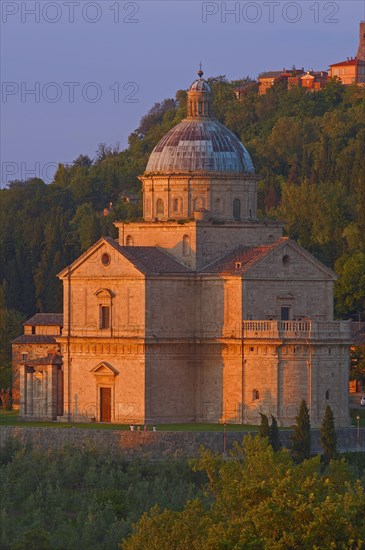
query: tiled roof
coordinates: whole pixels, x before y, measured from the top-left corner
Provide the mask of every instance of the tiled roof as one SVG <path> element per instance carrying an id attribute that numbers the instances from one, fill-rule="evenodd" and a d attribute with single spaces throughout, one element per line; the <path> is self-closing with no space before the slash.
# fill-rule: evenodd
<path id="1" fill-rule="evenodd" d="M 361 60 L 357 60 L 356 58 L 352 58 L 354 59 L 351 59 L 340 62 L 333 64 L 330 65 L 330 67 L 340 66 L 347 65 L 355 65 Z"/>
<path id="2" fill-rule="evenodd" d="M 282 76 L 285 72 L 286 71 L 268 71 L 270 72 L 266 72 L 259 75 L 259 80 L 265 78 L 278 78 Z"/>
<path id="3" fill-rule="evenodd" d="M 61 365 L 62 363 L 62 358 L 61 356 L 56 354 L 51 354 L 53 355 L 48 355 L 44 357 L 41 357 L 36 359 L 23 361 L 22 363 L 23 363 L 30 366 L 47 365 L 52 364 Z"/>
<path id="4" fill-rule="evenodd" d="M 24 325 L 29 325 L 33 326 L 38 325 L 43 325 L 47 326 L 48 325 L 63 326 L 63 314 L 59 313 L 38 313 L 24 323 Z"/>
<path id="5" fill-rule="evenodd" d="M 200 271 L 200 273 L 214 273 L 223 274 L 240 275 L 244 274 L 257 262 L 283 243 L 289 241 L 285 236 L 277 241 L 269 245 L 264 245 L 257 247 L 240 247 L 221 259 L 207 266 Z"/>
<path id="6" fill-rule="evenodd" d="M 157 247 L 147 246 L 121 246 L 115 241 L 109 237 L 104 237 L 105 240 L 141 271 L 145 274 L 162 274 L 166 273 L 173 274 L 186 274 L 193 272 L 177 260 Z"/>
<path id="7" fill-rule="evenodd" d="M 49 344 L 56 343 L 55 337 L 54 336 L 46 335 L 23 335 L 19 337 L 12 341 L 13 344 Z"/>
<path id="8" fill-rule="evenodd" d="M 157 144 L 150 155 L 146 169 L 146 173 L 206 172 L 243 173 L 253 173 L 254 169 L 249 153 L 234 133 L 214 118 L 192 120 L 188 119 L 183 120 L 169 131 Z"/>

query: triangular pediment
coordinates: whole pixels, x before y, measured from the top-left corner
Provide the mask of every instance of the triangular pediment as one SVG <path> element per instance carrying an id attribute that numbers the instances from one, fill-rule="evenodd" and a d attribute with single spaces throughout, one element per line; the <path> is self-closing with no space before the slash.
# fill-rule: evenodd
<path id="1" fill-rule="evenodd" d="M 97 375 L 103 375 L 116 376 L 120 373 L 114 367 L 107 362 L 101 362 L 90 370 L 90 373 Z"/>
<path id="2" fill-rule="evenodd" d="M 63 270 L 57 275 L 61 279 L 67 279 L 72 276 L 84 278 L 87 277 L 100 277 L 104 278 L 126 276 L 143 276 L 143 271 L 125 255 L 123 248 L 119 247 L 118 243 L 112 239 L 108 238 L 102 238 L 93 245 L 78 258 L 69 266 Z"/>
<path id="3" fill-rule="evenodd" d="M 257 261 L 253 263 L 247 271 L 247 278 L 256 277 L 262 275 L 265 279 L 269 273 L 274 279 L 277 272 L 280 277 L 283 272 L 283 264 L 288 268 L 284 270 L 284 277 L 286 272 L 299 278 L 306 277 L 316 279 L 325 279 L 334 281 L 339 277 L 336 273 L 314 257 L 311 253 L 306 250 L 294 241 L 288 239 L 286 240 L 282 239 L 279 245 L 275 247 L 266 254 L 261 256 Z"/>

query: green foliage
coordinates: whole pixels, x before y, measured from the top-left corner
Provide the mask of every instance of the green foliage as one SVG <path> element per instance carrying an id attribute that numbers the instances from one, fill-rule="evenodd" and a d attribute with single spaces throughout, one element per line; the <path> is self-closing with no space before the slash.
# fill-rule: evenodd
<path id="1" fill-rule="evenodd" d="M 229 461 L 205 451 L 195 464 L 194 469 L 205 473 L 208 478 L 204 498 L 197 498 L 187 503 L 181 512 L 156 507 L 144 515 L 134 528 L 133 534 L 120 545 L 123 550 L 165 550 L 183 548 L 195 550 L 209 550 L 213 548 L 291 549 L 310 548 L 362 548 L 365 540 L 365 520 L 363 512 L 365 504 L 364 488 L 353 476 L 352 471 L 344 461 L 334 461 L 323 473 L 319 457 L 314 458 L 297 465 L 292 460 L 288 452 L 284 450 L 275 453 L 265 438 L 246 436 L 241 447 L 237 445 Z"/>
<path id="2" fill-rule="evenodd" d="M 292 437 L 292 454 L 296 462 L 301 462 L 306 459 L 309 459 L 311 455 L 311 444 L 310 421 L 309 411 L 305 400 L 303 399 L 301 403 L 299 411 L 296 417 L 296 423 Z"/>
<path id="3" fill-rule="evenodd" d="M 350 376 L 350 380 L 359 380 L 365 383 L 365 346 L 360 346 L 355 348 L 351 348 L 351 357 Z"/>
<path id="4" fill-rule="evenodd" d="M 331 407 L 327 404 L 323 420 L 321 427 L 321 443 L 323 450 L 323 458 L 326 463 L 335 458 L 337 453 L 337 441 L 334 422 L 334 416 Z"/>
<path id="5" fill-rule="evenodd" d="M 269 425 L 269 421 L 267 415 L 263 414 L 264 413 L 259 413 L 261 418 L 260 424 L 258 430 L 258 434 L 260 437 L 267 438 L 270 444 L 275 452 L 281 449 L 280 434 L 278 424 L 276 418 L 271 414 L 271 425 Z"/>
<path id="6" fill-rule="evenodd" d="M 281 443 L 280 438 L 280 434 L 278 425 L 277 420 L 272 414 L 271 416 L 271 423 L 269 435 L 269 441 L 272 447 L 275 452 L 280 450 L 282 446 Z"/>
<path id="7" fill-rule="evenodd" d="M 263 414 L 264 413 L 259 413 L 260 415 L 260 424 L 258 430 L 258 435 L 261 437 L 269 437 L 270 429 L 267 415 Z"/>
<path id="8" fill-rule="evenodd" d="M 337 301 L 337 312 L 341 315 L 345 315 L 349 313 L 363 315 L 365 308 L 365 252 L 359 251 L 349 255 L 342 256 L 336 263 L 336 269 L 340 275 L 340 277 L 335 287 L 335 294 Z"/>
<path id="9" fill-rule="evenodd" d="M 0 286 L 0 390 L 11 387 L 11 347 L 10 342 L 18 336 L 21 330 L 22 323 L 25 321 L 24 316 L 18 312 L 7 308 L 5 304 L 5 295 L 4 288 Z"/>
<path id="10" fill-rule="evenodd" d="M 11 550 L 52 550 L 53 547 L 51 546 L 49 533 L 48 533 L 42 529 L 32 529 L 25 532 L 21 540 L 20 540 L 11 546 Z"/>
<path id="11" fill-rule="evenodd" d="M 181 510 L 186 502 L 201 495 L 200 485 L 206 480 L 204 474 L 192 472 L 186 461 L 167 461 L 145 462 L 136 460 L 126 461 L 117 452 L 112 457 L 92 447 L 83 450 L 67 447 L 61 449 L 44 451 L 22 447 L 17 440 L 10 439 L 0 452 L 1 520 L 1 548 L 13 550 L 31 549 L 82 550 L 116 550 L 120 541 L 131 533 L 132 524 L 155 505 L 172 510 Z"/>

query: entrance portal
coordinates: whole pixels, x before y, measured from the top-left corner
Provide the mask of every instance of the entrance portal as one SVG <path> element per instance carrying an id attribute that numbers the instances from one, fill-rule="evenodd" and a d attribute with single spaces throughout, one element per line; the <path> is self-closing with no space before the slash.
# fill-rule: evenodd
<path id="1" fill-rule="evenodd" d="M 100 388 L 100 422 L 111 422 L 111 388 Z"/>

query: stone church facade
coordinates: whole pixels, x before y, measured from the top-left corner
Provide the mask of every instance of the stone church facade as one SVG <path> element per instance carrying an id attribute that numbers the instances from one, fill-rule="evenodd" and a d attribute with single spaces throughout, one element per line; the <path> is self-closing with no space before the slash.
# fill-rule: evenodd
<path id="1" fill-rule="evenodd" d="M 39 314 L 25 323 L 25 334 L 13 342 L 14 395 L 19 397 L 20 417 L 122 423 L 227 422 L 258 424 L 260 412 L 275 415 L 281 425 L 293 424 L 302 398 L 307 401 L 313 427 L 320 425 L 326 403 L 332 406 L 338 427 L 349 425 L 348 390 L 349 345 L 351 341 L 349 322 L 333 321 L 333 286 L 337 275 L 297 244 L 282 235 L 282 223 L 257 219 L 257 180 L 249 154 L 237 138 L 213 117 L 211 89 L 200 73 L 188 92 L 188 116 L 164 136 L 154 149 L 142 177 L 144 221 L 140 223 L 117 223 L 119 239 L 102 238 L 60 274 L 64 289 L 64 309 L 55 326 L 56 314 Z"/>

